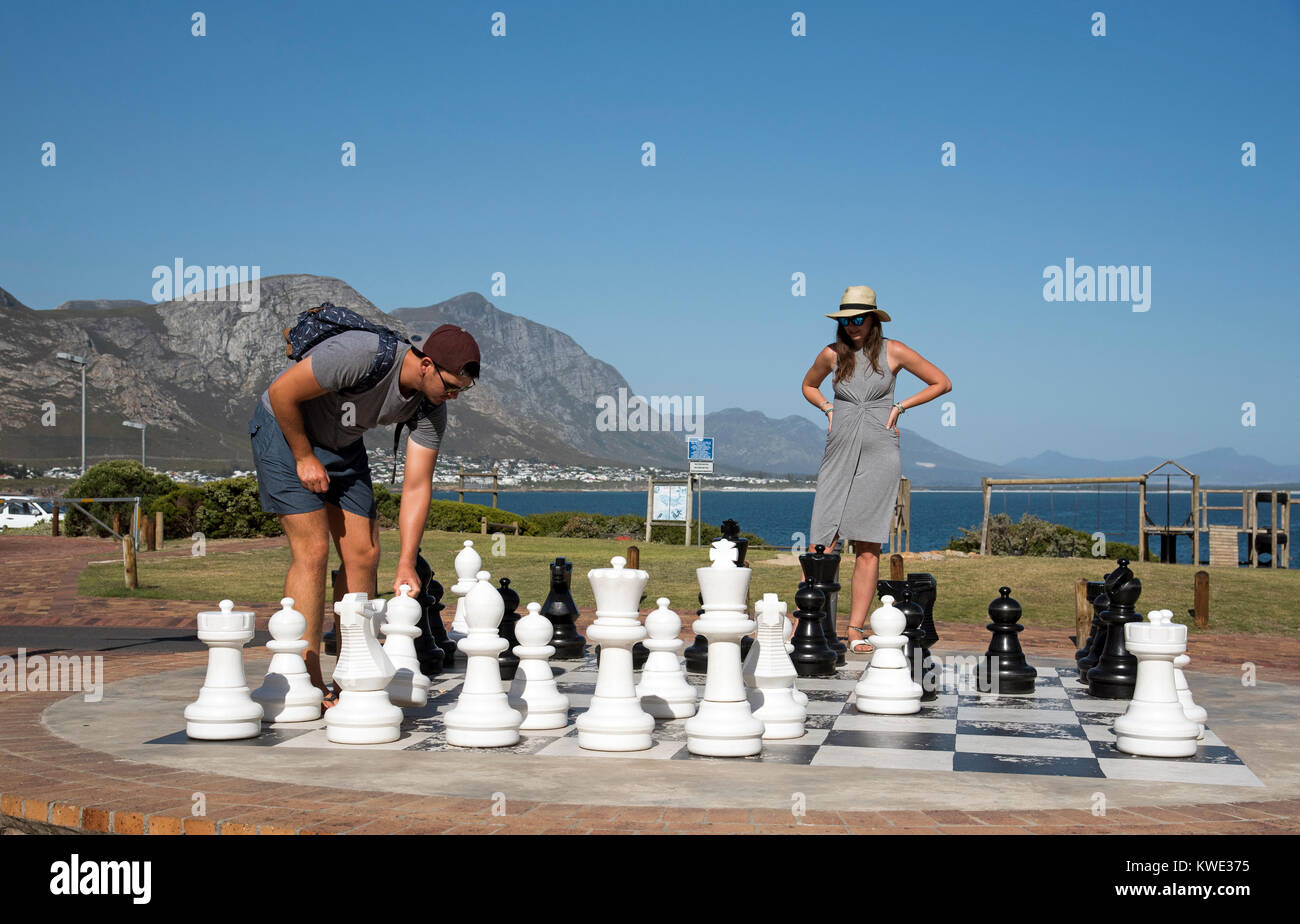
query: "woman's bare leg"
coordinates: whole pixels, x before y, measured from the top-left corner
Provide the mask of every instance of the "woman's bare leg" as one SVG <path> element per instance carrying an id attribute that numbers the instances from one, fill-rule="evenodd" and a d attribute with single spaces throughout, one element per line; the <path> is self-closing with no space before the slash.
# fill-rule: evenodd
<path id="1" fill-rule="evenodd" d="M 849 622 L 850 634 L 849 638 L 850 650 L 861 652 L 871 651 L 871 646 L 862 641 L 868 635 L 865 626 L 871 604 L 876 592 L 878 577 L 881 543 L 854 540 L 853 544 L 855 553 L 855 564 L 852 578 L 851 607 Z"/>

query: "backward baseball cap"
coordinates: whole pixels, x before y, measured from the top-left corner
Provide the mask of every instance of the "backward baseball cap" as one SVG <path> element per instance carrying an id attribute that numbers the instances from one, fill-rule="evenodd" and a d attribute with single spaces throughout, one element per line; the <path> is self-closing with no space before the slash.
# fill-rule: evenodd
<path id="1" fill-rule="evenodd" d="M 477 378 L 479 373 L 480 353 L 476 340 L 464 329 L 452 324 L 443 324 L 436 328 L 426 337 L 412 336 L 411 343 L 417 351 L 430 358 L 440 367 L 454 374 Z"/>

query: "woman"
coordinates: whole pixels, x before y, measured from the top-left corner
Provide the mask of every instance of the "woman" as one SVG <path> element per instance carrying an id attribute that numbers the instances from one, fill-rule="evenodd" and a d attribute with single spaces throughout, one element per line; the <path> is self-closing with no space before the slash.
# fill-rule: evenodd
<path id="1" fill-rule="evenodd" d="M 810 533 L 810 546 L 821 545 L 832 551 L 838 538 L 853 542 L 856 558 L 852 579 L 848 650 L 860 653 L 872 651 L 864 626 L 877 584 L 881 544 L 887 540 L 895 506 L 901 471 L 896 420 L 905 411 L 951 391 L 951 382 L 944 373 L 902 342 L 883 337 L 881 323 L 892 318 L 876 306 L 876 291 L 864 285 L 846 288 L 838 311 L 825 316 L 837 320 L 837 340 L 823 349 L 803 380 L 803 396 L 828 416 L 828 433 L 824 457 L 819 470 Z M 926 382 L 928 387 L 904 401 L 893 401 L 895 375 L 902 368 Z M 825 399 L 819 387 L 832 371 L 835 404 Z"/>

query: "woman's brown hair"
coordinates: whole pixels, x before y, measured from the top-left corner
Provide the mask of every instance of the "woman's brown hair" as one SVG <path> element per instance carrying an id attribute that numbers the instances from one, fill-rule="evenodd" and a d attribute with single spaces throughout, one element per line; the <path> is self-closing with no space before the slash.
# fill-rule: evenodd
<path id="1" fill-rule="evenodd" d="M 836 341 L 830 345 L 836 355 L 836 362 L 833 383 L 838 383 L 852 376 L 855 369 L 856 361 L 855 351 L 849 337 L 847 327 L 839 325 L 837 320 L 837 330 Z M 874 371 L 881 372 L 878 360 L 883 340 L 881 325 L 875 315 L 868 315 L 868 329 L 863 349 Z"/>

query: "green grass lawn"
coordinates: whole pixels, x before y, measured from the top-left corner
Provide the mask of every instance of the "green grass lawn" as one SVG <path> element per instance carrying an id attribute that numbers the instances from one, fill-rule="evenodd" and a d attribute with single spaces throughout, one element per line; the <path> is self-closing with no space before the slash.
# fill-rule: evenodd
<path id="1" fill-rule="evenodd" d="M 993 557 L 911 562 L 910 570 L 933 573 L 938 582 L 937 620 L 986 623 L 988 605 L 1005 583 L 1025 610 L 1024 624 L 1073 627 L 1074 580 L 1097 580 L 1114 565 L 1101 560 L 1012 557 Z M 143 551 L 138 559 L 139 591 L 124 590 L 120 564 L 89 565 L 81 574 L 78 591 L 84 595 L 216 601 L 228 597 L 242 603 L 266 603 L 280 599 L 289 559 L 288 547 L 225 552 L 222 540 L 208 542 L 206 557 L 162 559 Z M 492 538 L 429 530 L 421 546 L 445 588 L 455 582 L 453 559 L 465 538 L 472 538 L 493 578 L 509 577 L 521 597 L 521 612 L 528 601 L 544 601 L 549 585 L 548 562 L 561 555 L 574 563 L 573 595 L 580 606 L 595 605 L 585 571 L 607 566 L 612 555 L 624 554 L 629 543 L 604 540 L 507 536 L 494 556 Z M 1300 572 L 1265 569 L 1213 568 L 1211 574 L 1211 631 L 1300 636 Z M 706 549 L 639 543 L 642 567 L 651 573 L 642 610 L 651 609 L 657 596 L 668 596 L 677 610 L 694 608 L 698 592 L 694 568 L 709 564 Z M 1191 623 L 1194 566 L 1149 563 L 1131 566 L 1144 584 L 1138 610 L 1171 609 L 1179 622 Z M 775 591 L 792 609 L 800 571 L 795 565 L 761 564 L 776 557 L 776 552 L 756 551 L 749 555 L 753 570 L 750 600 Z M 381 530 L 380 593 L 388 593 L 398 549 L 397 531 Z M 851 561 L 842 567 L 844 588 L 839 597 L 839 612 L 848 614 Z"/>

